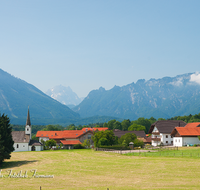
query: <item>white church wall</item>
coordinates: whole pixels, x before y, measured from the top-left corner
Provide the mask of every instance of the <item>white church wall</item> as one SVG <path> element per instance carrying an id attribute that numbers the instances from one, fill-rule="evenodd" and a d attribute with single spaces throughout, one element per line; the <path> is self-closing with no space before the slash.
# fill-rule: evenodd
<path id="1" fill-rule="evenodd" d="M 29 151 L 29 148 L 28 143 L 14 143 L 14 148 L 15 148 L 14 152 L 27 151 Z"/>

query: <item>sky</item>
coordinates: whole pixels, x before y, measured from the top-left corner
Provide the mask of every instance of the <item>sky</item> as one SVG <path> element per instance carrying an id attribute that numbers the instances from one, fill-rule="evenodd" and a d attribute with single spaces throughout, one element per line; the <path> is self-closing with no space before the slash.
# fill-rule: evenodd
<path id="1" fill-rule="evenodd" d="M 0 0 L 0 68 L 5 71 L 35 86 L 44 92 L 53 87 L 58 85 L 69 86 L 80 97 L 86 97 L 90 91 L 103 86 L 107 91 L 115 86 L 123 86 L 135 82 L 140 79 L 148 80 L 152 78 L 158 79 L 166 76 L 173 77 L 177 75 L 196 72 L 200 72 L 200 0 L 187 1 L 183 0 L 115 0 L 70 0 L 61 0 L 57 1 L 47 0 L 36 0 L 32 1 L 22 0 L 17 1 L 13 0 L 8 1 Z"/>

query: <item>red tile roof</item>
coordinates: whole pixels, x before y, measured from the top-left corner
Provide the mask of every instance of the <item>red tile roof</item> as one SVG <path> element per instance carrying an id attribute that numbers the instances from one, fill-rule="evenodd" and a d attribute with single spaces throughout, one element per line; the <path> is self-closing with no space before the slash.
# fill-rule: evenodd
<path id="1" fill-rule="evenodd" d="M 79 140 L 61 140 L 61 143 L 64 145 L 69 145 L 82 144 Z"/>
<path id="2" fill-rule="evenodd" d="M 195 122 L 193 123 L 189 123 L 184 127 L 175 127 L 175 129 L 180 135 L 181 136 L 200 136 L 200 122 Z"/>
<path id="3" fill-rule="evenodd" d="M 79 130 L 67 130 L 63 131 L 63 138 L 65 138 L 66 140 L 66 138 L 70 139 L 73 138 L 77 138 L 86 133 L 85 131 Z"/>
<path id="4" fill-rule="evenodd" d="M 63 131 L 37 131 L 36 137 L 46 137 L 50 139 L 52 138 L 55 139 L 61 139 L 62 137 L 62 135 Z"/>
<path id="5" fill-rule="evenodd" d="M 191 123 L 188 123 L 185 127 L 189 128 L 194 127 L 198 127 L 200 124 L 200 122 L 195 122 Z"/>
<path id="6" fill-rule="evenodd" d="M 36 135 L 36 137 L 48 137 L 50 139 L 72 139 L 77 138 L 86 133 L 90 131 L 91 132 L 98 130 L 100 131 L 104 131 L 108 129 L 109 128 L 84 128 L 81 130 L 72 130 L 56 131 L 38 131 Z"/>
<path id="7" fill-rule="evenodd" d="M 104 131 L 109 129 L 107 128 L 97 128 L 93 127 L 95 128 L 82 128 L 82 131 L 86 131 L 91 130 L 89 131 L 94 131 L 98 130 L 99 131 Z"/>

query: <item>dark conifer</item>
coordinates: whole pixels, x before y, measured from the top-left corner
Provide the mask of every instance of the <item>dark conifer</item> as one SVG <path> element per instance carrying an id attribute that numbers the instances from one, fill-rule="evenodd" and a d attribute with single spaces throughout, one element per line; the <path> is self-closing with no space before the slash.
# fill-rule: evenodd
<path id="1" fill-rule="evenodd" d="M 11 131 L 12 133 L 12 127 L 10 125 L 10 119 L 8 117 L 3 114 L 2 116 L 0 113 L 0 163 L 1 163 L 6 159 L 10 159 L 11 155 L 10 155 L 14 150 L 14 146 L 13 148 L 14 142 L 14 140 L 13 142 Z"/>

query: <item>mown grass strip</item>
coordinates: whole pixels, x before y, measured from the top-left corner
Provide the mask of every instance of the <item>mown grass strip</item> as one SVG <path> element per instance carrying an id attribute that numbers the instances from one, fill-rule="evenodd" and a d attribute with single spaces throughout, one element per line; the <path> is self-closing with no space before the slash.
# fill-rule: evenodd
<path id="1" fill-rule="evenodd" d="M 184 157 L 191 158 L 189 157 L 194 158 L 200 158 L 200 148 L 193 148 L 189 147 L 191 148 L 180 148 L 177 150 L 169 150 L 165 149 L 161 150 L 159 149 L 154 152 L 148 151 L 150 152 L 143 152 L 142 150 L 138 152 L 130 153 L 125 154 L 125 155 L 130 156 L 136 156 L 153 157 Z"/>

